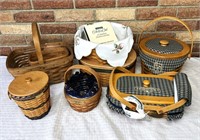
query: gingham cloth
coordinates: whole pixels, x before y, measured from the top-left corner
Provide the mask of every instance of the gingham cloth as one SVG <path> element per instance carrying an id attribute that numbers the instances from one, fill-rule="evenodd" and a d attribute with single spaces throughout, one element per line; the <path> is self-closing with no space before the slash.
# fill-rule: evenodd
<path id="1" fill-rule="evenodd" d="M 180 67 L 184 64 L 187 59 L 188 56 L 186 55 L 183 57 L 178 58 L 176 59 L 164 59 L 156 57 L 153 57 L 146 54 L 140 49 L 139 50 L 139 54 L 141 59 L 151 72 L 155 74 L 159 74 L 165 72 L 173 71 Z M 165 38 L 155 38 L 157 39 L 150 40 L 145 43 L 147 44 L 145 44 L 148 49 L 154 52 L 156 52 L 162 54 L 175 54 L 180 52 L 183 48 L 183 46 L 177 42 L 173 40 L 167 40 L 169 41 L 169 45 L 166 47 L 162 47 L 159 42 L 161 40 L 165 40 Z M 168 57 L 170 58 L 170 56 Z"/>
<path id="2" fill-rule="evenodd" d="M 146 95 L 153 96 L 172 97 L 174 96 L 174 85 L 173 81 L 161 78 L 139 77 L 127 76 L 123 76 L 125 77 L 120 77 L 117 81 L 117 90 L 129 94 Z M 187 106 L 191 105 L 192 94 L 191 87 L 186 74 L 182 73 L 180 73 L 176 75 L 174 79 L 176 83 L 178 96 L 178 101 L 182 99 L 187 99 L 187 103 L 184 105 Z M 121 107 L 121 103 L 117 100 L 113 98 L 108 94 L 107 95 L 108 100 L 107 103 L 109 107 L 109 108 L 119 113 L 124 114 L 124 112 L 122 108 Z M 184 106 L 181 107 L 176 109 L 168 112 L 167 115 L 167 119 L 170 120 L 178 119 L 182 118 L 184 110 Z M 142 81 L 144 80 L 150 80 L 151 82 L 150 87 L 154 90 L 149 90 L 148 92 L 143 90 L 143 85 Z"/>

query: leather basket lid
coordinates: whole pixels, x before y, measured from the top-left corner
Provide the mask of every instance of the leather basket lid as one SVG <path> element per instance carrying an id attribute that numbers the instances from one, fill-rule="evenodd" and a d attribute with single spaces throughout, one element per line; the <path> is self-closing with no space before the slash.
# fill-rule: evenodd
<path id="1" fill-rule="evenodd" d="M 10 94 L 14 96 L 28 96 L 36 93 L 42 90 L 48 83 L 49 79 L 48 75 L 44 72 L 40 71 L 31 71 L 17 77 L 11 82 L 8 89 Z"/>
<path id="2" fill-rule="evenodd" d="M 149 55 L 152 56 L 162 57 L 179 58 L 189 54 L 190 50 L 190 47 L 185 43 L 179 40 L 173 38 L 165 37 L 160 37 L 155 36 L 147 38 L 146 38 L 141 41 L 140 44 L 140 48 L 144 53 Z"/>

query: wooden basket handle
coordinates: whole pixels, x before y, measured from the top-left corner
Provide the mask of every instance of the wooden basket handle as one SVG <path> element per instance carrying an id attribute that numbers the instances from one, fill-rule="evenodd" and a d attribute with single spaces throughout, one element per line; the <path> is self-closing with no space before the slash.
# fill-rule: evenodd
<path id="1" fill-rule="evenodd" d="M 126 73 L 133 73 L 129 71 L 122 67 L 116 67 L 116 69 L 115 67 L 111 73 L 110 77 L 109 82 L 110 93 L 112 97 L 113 97 L 131 109 L 134 110 L 136 109 L 136 106 L 130 103 L 120 96 L 120 92 L 116 89 L 115 90 L 114 83 L 114 79 L 113 81 L 114 74 L 116 70 Z M 162 114 L 175 109 L 180 107 L 184 105 L 187 101 L 186 99 L 182 99 L 176 103 L 163 107 L 159 107 L 157 108 L 153 106 L 149 105 L 150 106 L 146 105 L 145 104 L 145 109 L 152 109 L 151 111 L 155 110 L 158 114 Z"/>
<path id="2" fill-rule="evenodd" d="M 40 36 L 37 24 L 38 23 L 34 22 L 32 24 L 32 34 L 34 46 L 36 50 L 36 54 L 38 59 L 39 64 L 44 64 L 44 61 L 41 49 L 40 42 Z"/>
<path id="3" fill-rule="evenodd" d="M 167 19 L 173 20 L 178 22 L 182 24 L 188 31 L 191 37 L 191 48 L 190 52 L 189 57 L 191 57 L 191 55 L 193 48 L 193 36 L 192 32 L 186 23 L 179 19 L 179 18 L 168 16 L 161 16 L 163 17 L 154 18 L 156 19 L 152 20 L 145 25 L 141 32 L 139 36 L 139 41 L 138 41 L 140 44 L 141 38 L 142 36 L 144 31 L 152 24 L 157 21 Z"/>
<path id="4" fill-rule="evenodd" d="M 71 73 L 69 72 L 72 71 L 74 69 L 78 69 L 83 70 L 93 75 L 94 75 L 95 79 L 96 77 L 97 83 L 99 88 L 101 88 L 101 85 L 98 74 L 92 69 L 88 66 L 82 65 L 74 65 L 70 67 L 69 67 L 65 73 L 64 75 L 64 79 L 65 81 L 69 78 Z"/>

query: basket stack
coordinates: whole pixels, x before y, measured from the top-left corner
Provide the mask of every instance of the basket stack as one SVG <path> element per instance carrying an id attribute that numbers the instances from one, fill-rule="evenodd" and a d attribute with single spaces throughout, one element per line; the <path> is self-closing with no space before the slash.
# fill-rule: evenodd
<path id="1" fill-rule="evenodd" d="M 35 48 L 31 47 L 27 47 L 23 49 L 17 49 L 11 52 L 7 58 L 6 63 L 7 68 L 10 73 L 15 77 L 30 71 L 43 71 L 47 73 L 49 77 L 50 81 L 49 79 L 50 84 L 58 83 L 64 81 L 64 76 L 63 78 L 64 73 L 73 63 L 73 57 L 74 57 L 72 48 L 66 46 L 63 42 L 48 43 L 47 42 L 45 47 L 40 45 L 40 37 L 37 25 L 38 24 L 34 23 L 32 25 L 32 29 L 34 46 Z"/>
<path id="2" fill-rule="evenodd" d="M 140 38 L 141 38 L 143 31 L 153 23 L 160 20 L 167 19 L 174 20 L 180 23 L 186 27 L 191 36 L 191 47 L 190 47 L 185 43 L 179 40 L 172 38 L 161 36 L 154 36 L 142 39 L 139 44 L 139 54 L 141 59 L 142 73 L 156 74 L 160 74 L 166 72 L 174 71 L 179 72 L 187 59 L 191 54 L 193 46 L 193 36 L 191 31 L 187 25 L 182 21 L 179 19 L 174 17 L 164 16 L 165 17 L 160 17 L 153 20 L 146 24 L 146 25 L 140 36 Z"/>
<path id="3" fill-rule="evenodd" d="M 66 72 L 64 76 L 65 82 L 64 92 L 65 96 L 71 107 L 75 110 L 79 112 L 87 112 L 91 110 L 97 106 L 99 102 L 101 94 L 102 88 L 101 90 L 101 86 L 97 73 L 89 67 L 88 66 L 78 65 L 73 65 L 73 66 L 69 68 Z M 80 72 L 76 72 L 75 74 L 72 74 L 72 71 L 78 69 L 80 69 Z"/>
<path id="4" fill-rule="evenodd" d="M 107 63 L 99 61 L 96 61 L 92 59 L 88 58 L 83 58 L 80 60 L 80 64 L 88 66 L 94 69 L 99 75 L 101 83 L 103 87 L 107 87 L 109 84 L 109 80 L 110 74 L 112 71 L 114 67 L 111 66 Z M 131 71 L 131 72 L 135 72 L 135 67 L 136 59 L 137 55 L 135 51 L 134 52 L 133 48 L 129 54 L 128 58 L 125 63 L 123 67 Z"/>
<path id="5" fill-rule="evenodd" d="M 50 91 L 48 83 L 49 81 L 48 75 L 46 73 L 39 71 L 31 71 L 33 72 L 28 72 L 19 76 L 13 80 L 9 86 L 8 93 L 9 97 L 14 100 L 26 117 L 33 120 L 42 118 L 46 115 L 47 115 L 50 109 Z"/>

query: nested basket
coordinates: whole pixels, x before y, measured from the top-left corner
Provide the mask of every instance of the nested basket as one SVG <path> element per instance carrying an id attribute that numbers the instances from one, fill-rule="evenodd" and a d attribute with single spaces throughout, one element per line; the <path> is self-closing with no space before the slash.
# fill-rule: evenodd
<path id="1" fill-rule="evenodd" d="M 191 47 L 190 47 L 185 43 L 177 39 L 161 36 L 153 36 L 142 39 L 139 44 L 139 54 L 141 59 L 142 73 L 144 73 L 159 74 L 164 72 L 175 71 L 179 72 L 187 59 L 191 55 L 193 47 L 193 36 L 191 31 L 188 26 L 184 22 L 177 18 L 176 17 L 164 16 L 165 17 L 160 17 L 153 20 L 146 24 L 143 30 L 140 35 L 140 39 L 141 37 L 143 32 L 153 23 L 160 20 L 167 19 L 176 21 L 182 24 L 188 31 L 191 37 Z"/>
<path id="2" fill-rule="evenodd" d="M 40 36 L 37 25 L 36 23 L 32 23 L 32 31 L 33 37 L 34 47 L 28 47 L 21 49 L 17 49 L 11 52 L 7 58 L 6 63 L 7 68 L 10 73 L 15 77 L 30 71 L 43 71 L 47 73 L 49 77 L 50 84 L 58 83 L 64 81 L 64 80 L 63 76 L 65 71 L 73 64 L 73 57 L 74 57 L 72 48 L 67 46 L 62 42 L 46 43 L 46 46 L 41 47 L 40 42 Z"/>
<path id="3" fill-rule="evenodd" d="M 65 96 L 71 107 L 75 110 L 79 112 L 87 112 L 91 110 L 97 106 L 99 102 L 101 94 L 102 88 L 101 90 L 101 85 L 99 80 L 98 75 L 95 71 L 90 68 L 91 67 L 80 65 L 73 65 L 66 71 L 64 76 L 65 82 L 64 92 Z M 72 70 L 77 70 L 75 69 L 80 69 L 80 72 L 76 72 L 75 74 L 72 74 Z"/>
<path id="4" fill-rule="evenodd" d="M 103 65 L 102 63 L 97 61 L 93 61 L 92 59 L 88 58 L 83 58 L 80 60 L 80 64 L 88 66 L 94 69 L 99 75 L 101 83 L 103 87 L 107 87 L 109 84 L 109 78 L 112 71 L 114 67 L 112 67 L 109 65 L 105 63 Z M 131 72 L 135 72 L 135 65 L 137 56 L 136 52 L 132 49 L 126 61 L 124 66 L 123 67 L 131 71 Z"/>
<path id="5" fill-rule="evenodd" d="M 8 91 L 9 98 L 14 100 L 21 110 L 26 117 L 33 120 L 42 118 L 46 115 L 47 115 L 50 109 L 50 91 L 48 83 L 49 81 L 48 75 L 46 73 L 39 71 L 31 71 L 33 72 L 28 72 L 19 76 L 13 80 L 9 86 Z"/>

